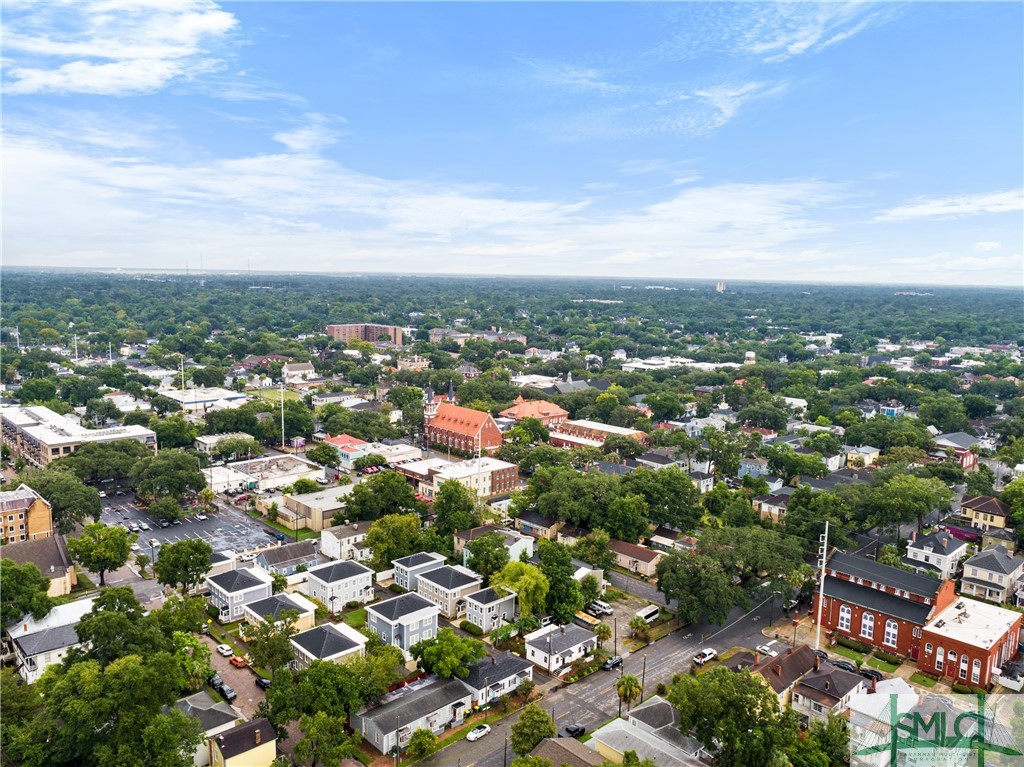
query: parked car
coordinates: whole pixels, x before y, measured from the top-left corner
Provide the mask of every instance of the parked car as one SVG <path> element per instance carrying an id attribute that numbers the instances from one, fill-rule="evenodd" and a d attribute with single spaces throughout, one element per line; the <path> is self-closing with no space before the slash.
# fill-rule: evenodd
<path id="1" fill-rule="evenodd" d="M 171 520 L 171 525 L 174 526 L 178 526 L 182 524 L 182 520 L 179 518 L 175 518 Z"/>
<path id="2" fill-rule="evenodd" d="M 105 498 L 107 497 L 107 493 L 104 491 L 99 491 L 99 493 L 98 493 L 100 498 Z"/>
<path id="3" fill-rule="evenodd" d="M 613 655 L 606 660 L 602 665 L 603 670 L 611 670 L 622 665 L 623 661 L 622 657 L 618 655 Z"/>
<path id="4" fill-rule="evenodd" d="M 131 550 L 134 552 L 141 551 L 141 546 L 137 543 L 132 543 L 131 546 Z"/>
<path id="5" fill-rule="evenodd" d="M 204 521 L 208 519 L 207 515 L 206 515 L 202 513 L 198 513 L 200 514 L 196 514 L 195 519 L 200 521 Z"/>
<path id="6" fill-rule="evenodd" d="M 593 600 L 588 606 L 586 611 L 593 616 L 598 617 L 605 616 L 609 616 L 613 614 L 613 610 L 609 604 L 600 600 Z"/>
<path id="7" fill-rule="evenodd" d="M 879 670 L 868 668 L 863 668 L 859 670 L 860 675 L 865 678 L 876 682 L 884 680 L 884 676 Z"/>
<path id="8" fill-rule="evenodd" d="M 225 657 L 229 657 L 234 655 L 234 650 L 230 645 L 226 644 L 221 644 L 217 646 L 216 651 L 221 655 Z"/>
<path id="9" fill-rule="evenodd" d="M 129 525 L 129 530 L 132 532 L 139 532 L 140 528 L 138 524 L 132 521 Z"/>
<path id="10" fill-rule="evenodd" d="M 239 558 L 239 560 L 244 562 L 251 561 L 255 560 L 258 554 L 254 552 L 248 552 L 243 554 Z"/>
<path id="11" fill-rule="evenodd" d="M 270 679 L 263 677 L 257 677 L 255 681 L 255 685 L 259 688 L 263 690 L 267 690 L 271 686 L 272 682 Z"/>
<path id="12" fill-rule="evenodd" d="M 237 668 L 244 668 L 248 665 L 246 661 L 243 657 L 235 655 L 230 658 L 229 662 Z"/>
<path id="13" fill-rule="evenodd" d="M 832 661 L 832 664 L 837 668 L 847 671 L 851 673 L 858 673 L 858 669 L 851 662 L 845 661 L 839 660 L 841 661 Z"/>
<path id="14" fill-rule="evenodd" d="M 157 526 L 163 529 L 169 527 L 172 523 L 166 519 L 161 519 L 157 521 Z"/>
<path id="15" fill-rule="evenodd" d="M 228 684 L 223 684 L 219 689 L 220 694 L 224 697 L 226 701 L 230 702 L 237 698 L 237 694 Z"/>
<path id="16" fill-rule="evenodd" d="M 145 531 L 149 531 L 150 527 L 146 522 L 140 521 L 138 524 L 139 529 Z"/>
<path id="17" fill-rule="evenodd" d="M 774 657 L 778 655 L 778 652 L 766 644 L 762 644 L 756 648 L 757 652 L 763 655 Z"/>
<path id="18" fill-rule="evenodd" d="M 819 659 L 829 661 L 829 656 L 825 651 L 816 649 L 812 651 Z"/>
<path id="19" fill-rule="evenodd" d="M 570 737 L 577 738 L 581 737 L 585 734 L 586 730 L 584 725 L 577 723 L 566 725 L 564 732 Z"/>
<path id="20" fill-rule="evenodd" d="M 717 658 L 717 653 L 714 649 L 708 648 L 697 653 L 693 658 L 693 663 L 699 666 L 707 663 Z"/>
<path id="21" fill-rule="evenodd" d="M 214 672 L 208 679 L 210 685 L 216 690 L 220 688 L 224 683 L 223 679 L 218 673 Z"/>
<path id="22" fill-rule="evenodd" d="M 484 724 L 474 727 L 467 735 L 465 740 L 472 741 L 476 741 L 490 733 L 491 729 L 488 725 Z"/>

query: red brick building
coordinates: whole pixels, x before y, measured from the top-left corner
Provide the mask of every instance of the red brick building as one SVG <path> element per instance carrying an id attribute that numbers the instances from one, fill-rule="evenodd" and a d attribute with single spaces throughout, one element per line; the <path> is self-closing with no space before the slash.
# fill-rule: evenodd
<path id="1" fill-rule="evenodd" d="M 812 617 L 817 620 L 819 599 L 821 603 L 821 626 L 832 636 L 844 636 L 898 655 L 919 659 L 922 632 L 930 619 L 957 600 L 953 582 L 883 565 L 871 560 L 836 551 L 829 559 L 825 569 L 824 592 L 816 594 Z"/>
<path id="2" fill-rule="evenodd" d="M 978 687 L 988 687 L 995 669 L 999 669 L 1016 654 L 1023 615 L 1019 613 L 986 603 L 962 597 L 937 615 L 924 629 L 922 638 L 923 652 L 918 661 L 919 669 L 927 673 L 948 677 L 951 681 Z"/>
<path id="3" fill-rule="evenodd" d="M 527 418 L 534 418 L 538 420 L 546 427 L 551 428 L 567 420 L 569 413 L 558 405 L 544 400 L 526 400 L 520 395 L 513 406 L 502 411 L 500 415 L 517 421 Z"/>
<path id="4" fill-rule="evenodd" d="M 376 343 L 384 336 L 389 343 L 398 346 L 402 345 L 403 335 L 402 327 L 394 326 L 361 323 L 356 324 L 334 324 L 326 326 L 326 333 L 335 341 L 347 341 L 354 338 L 358 340 Z"/>
<path id="5" fill-rule="evenodd" d="M 428 443 L 463 451 L 474 453 L 478 452 L 489 453 L 496 451 L 502 444 L 503 436 L 492 416 L 488 413 L 463 407 L 447 402 L 443 402 L 438 405 L 435 415 L 425 417 L 424 435 Z"/>

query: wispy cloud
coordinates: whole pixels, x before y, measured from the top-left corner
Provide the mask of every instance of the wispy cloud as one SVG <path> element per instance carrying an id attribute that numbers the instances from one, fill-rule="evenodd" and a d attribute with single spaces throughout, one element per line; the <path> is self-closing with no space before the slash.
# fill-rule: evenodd
<path id="1" fill-rule="evenodd" d="M 4 37 L 7 60 L 4 91 L 9 95 L 44 93 L 77 93 L 121 96 L 157 91 L 173 81 L 193 78 L 222 68 L 223 60 L 212 51 L 223 44 L 237 24 L 235 17 L 207 0 L 189 0 L 122 3 L 109 0 L 85 2 L 16 3 L 7 8 Z"/>
<path id="2" fill-rule="evenodd" d="M 314 113 L 305 114 L 306 124 L 291 130 L 279 132 L 273 135 L 274 140 L 282 144 L 292 152 L 303 153 L 314 152 L 336 143 L 342 132 L 331 126 L 339 122 L 344 122 L 343 118 Z"/>
<path id="3" fill-rule="evenodd" d="M 874 221 L 901 221 L 925 218 L 956 218 L 984 214 L 1019 212 L 1024 210 L 1024 190 L 1009 190 L 996 192 L 936 198 L 917 197 L 903 205 L 888 209 L 876 216 Z"/>
<path id="4" fill-rule="evenodd" d="M 565 88 L 572 90 L 607 95 L 626 93 L 631 88 L 624 84 L 612 82 L 607 74 L 595 68 L 589 67 L 583 67 L 567 63 L 532 61 L 528 64 L 534 69 L 536 78 L 543 84 Z"/>
<path id="5" fill-rule="evenodd" d="M 707 88 L 703 88 L 695 91 L 694 95 L 710 104 L 718 112 L 718 119 L 713 121 L 716 127 L 727 123 L 739 110 L 744 105 L 754 99 L 768 97 L 782 93 L 786 87 L 786 83 L 770 84 L 758 82 L 748 82 L 739 84 L 723 84 Z"/>
<path id="6" fill-rule="evenodd" d="M 981 241 L 974 244 L 974 249 L 979 252 L 989 252 L 1001 249 L 1001 243 L 993 241 Z"/>

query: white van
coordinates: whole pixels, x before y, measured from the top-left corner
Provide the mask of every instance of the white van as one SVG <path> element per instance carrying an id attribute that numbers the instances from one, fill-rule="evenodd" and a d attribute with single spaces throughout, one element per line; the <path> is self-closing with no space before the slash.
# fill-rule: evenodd
<path id="1" fill-rule="evenodd" d="M 587 612 L 596 617 L 605 616 L 609 616 L 613 614 L 613 609 L 609 604 L 601 600 L 594 600 L 587 606 Z"/>

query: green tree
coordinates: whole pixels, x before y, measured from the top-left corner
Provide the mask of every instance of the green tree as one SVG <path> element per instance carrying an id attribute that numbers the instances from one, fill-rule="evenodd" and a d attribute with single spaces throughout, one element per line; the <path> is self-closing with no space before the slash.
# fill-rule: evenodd
<path id="1" fill-rule="evenodd" d="M 199 584 L 212 567 L 213 548 L 203 540 L 190 538 L 181 541 L 164 545 L 154 566 L 154 571 L 158 582 L 164 585 L 179 588 L 182 593 L 186 593 Z"/>
<path id="2" fill-rule="evenodd" d="M 558 623 L 568 623 L 583 606 L 583 601 L 578 582 L 574 578 L 575 569 L 572 564 L 569 550 L 561 544 L 542 539 L 538 545 L 541 571 L 547 579 L 549 586 L 547 594 L 547 611 Z"/>
<path id="3" fill-rule="evenodd" d="M 388 460 L 382 455 L 376 453 L 372 453 L 356 459 L 353 463 L 353 468 L 357 471 L 361 471 L 366 468 L 378 466 L 385 466 Z"/>
<path id="4" fill-rule="evenodd" d="M 271 573 L 272 585 L 272 594 L 279 594 L 287 590 L 288 582 L 287 576 L 281 573 Z"/>
<path id="5" fill-rule="evenodd" d="M 137 539 L 137 535 L 129 532 L 121 526 L 108 526 L 102 523 L 86 524 L 81 537 L 67 539 L 67 546 L 72 557 L 87 570 L 100 574 L 100 587 L 105 586 L 105 573 L 124 566 L 131 554 L 131 546 Z"/>
<path id="6" fill-rule="evenodd" d="M 693 623 L 703 616 L 710 622 L 720 626 L 734 606 L 746 603 L 742 589 L 732 584 L 729 576 L 720 562 L 708 556 L 672 553 L 658 561 L 657 568 L 658 590 L 664 593 L 669 602 L 676 601 L 679 620 L 683 623 Z"/>
<path id="7" fill-rule="evenodd" d="M 466 486 L 455 480 L 447 480 L 440 485 L 433 504 L 433 511 L 436 517 L 434 525 L 441 535 L 453 535 L 456 531 L 470 529 L 479 525 L 481 516 L 475 511 L 475 498 Z"/>
<path id="8" fill-rule="evenodd" d="M 580 580 L 580 592 L 584 606 L 591 604 L 595 600 L 599 598 L 601 594 L 601 585 L 596 577 L 589 573 Z"/>
<path id="9" fill-rule="evenodd" d="M 610 549 L 610 536 L 604 530 L 595 530 L 577 541 L 573 549 L 574 556 L 598 569 L 609 570 L 615 563 L 615 555 Z"/>
<path id="10" fill-rule="evenodd" d="M 416 499 L 414 492 L 402 476 L 396 472 L 387 471 L 373 476 L 368 480 L 356 485 L 347 497 L 346 508 L 334 515 L 332 522 L 336 525 L 343 523 L 345 519 L 374 520 L 386 515 L 411 513 L 422 514 L 426 509 L 426 504 Z"/>
<path id="11" fill-rule="evenodd" d="M 160 653 L 167 654 L 177 669 L 177 662 L 171 657 L 173 634 L 169 637 L 162 633 L 160 621 L 154 614 L 146 614 L 130 586 L 121 586 L 105 589 L 97 596 L 91 609 L 76 626 L 76 633 L 83 647 L 68 653 L 72 663 L 82 658 L 96 661 L 104 667 L 119 659 L 134 655 L 147 658 Z"/>
<path id="12" fill-rule="evenodd" d="M 148 499 L 154 499 L 159 497 L 182 498 L 188 490 L 198 492 L 207 484 L 199 465 L 198 458 L 180 450 L 164 449 L 155 456 L 146 457 L 138 461 L 133 468 L 130 475 L 132 486 L 141 497 Z"/>
<path id="13" fill-rule="evenodd" d="M 639 615 L 633 615 L 629 621 L 628 626 L 633 636 L 642 640 L 643 641 L 647 641 L 649 634 L 649 625 L 645 619 Z"/>
<path id="14" fill-rule="evenodd" d="M 179 501 L 172 497 L 168 496 L 164 496 L 154 499 L 149 505 L 148 510 L 151 516 L 157 519 L 164 519 L 171 520 L 185 516 L 186 514 Z"/>
<path id="15" fill-rule="evenodd" d="M 361 736 L 357 733 L 347 734 L 345 720 L 328 714 L 322 711 L 311 714 L 303 714 L 299 720 L 299 730 L 303 736 L 295 743 L 294 756 L 304 764 L 308 761 L 311 767 L 338 767 L 342 761 L 355 756 Z"/>
<path id="16" fill-rule="evenodd" d="M 31 721 L 42 706 L 42 702 L 36 685 L 25 685 L 23 679 L 11 668 L 3 666 L 0 670 L 0 698 L 3 702 L 3 716 L 0 720 L 0 751 L 7 753 L 12 740 L 19 735 L 26 724 Z"/>
<path id="17" fill-rule="evenodd" d="M 668 525 L 684 531 L 694 530 L 699 521 L 701 513 L 700 497 L 696 486 L 687 473 L 674 466 L 656 471 L 640 469 L 622 478 L 623 492 L 641 495 L 646 503 L 646 513 L 651 522 L 661 525 Z"/>
<path id="18" fill-rule="evenodd" d="M 509 561 L 509 552 L 505 545 L 504 537 L 496 532 L 490 532 L 471 541 L 466 547 L 469 553 L 467 564 L 469 568 L 481 575 L 485 586 L 489 584 L 491 577 L 502 569 Z"/>
<path id="19" fill-rule="evenodd" d="M 468 637 L 461 637 L 450 628 L 441 628 L 435 637 L 414 644 L 410 649 L 410 654 L 419 661 L 424 669 L 442 678 L 460 677 L 465 678 L 474 664 L 486 655 L 485 645 L 481 641 Z"/>
<path id="20" fill-rule="evenodd" d="M 930 425 L 936 427 L 940 432 L 945 433 L 970 430 L 970 425 L 962 402 L 948 395 L 922 398 L 918 413 L 918 420 L 926 426 Z"/>
<path id="21" fill-rule="evenodd" d="M 436 748 L 437 742 L 437 738 L 433 732 L 423 728 L 419 728 L 412 733 L 407 746 L 406 751 L 409 756 L 416 760 L 422 759 L 428 755 Z"/>
<path id="22" fill-rule="evenodd" d="M 269 669 L 275 679 L 277 671 L 295 659 L 295 652 L 290 639 L 298 632 L 294 624 L 299 616 L 298 611 L 286 610 L 279 614 L 275 620 L 264 620 L 254 626 L 247 629 L 249 651 L 253 664 L 258 667 Z"/>
<path id="23" fill-rule="evenodd" d="M 193 691 L 198 690 L 210 675 L 210 662 L 211 654 L 209 645 L 200 640 L 195 634 L 177 631 L 172 635 L 173 653 L 182 677 L 188 690 Z"/>
<path id="24" fill-rule="evenodd" d="M 601 622 L 596 625 L 594 629 L 595 636 L 597 637 L 599 645 L 603 645 L 607 641 L 612 638 L 612 628 L 607 623 Z"/>
<path id="25" fill-rule="evenodd" d="M 26 472 L 18 476 L 11 485 L 17 486 L 24 483 L 37 492 L 51 504 L 55 530 L 61 534 L 66 535 L 74 530 L 76 525 L 91 516 L 95 522 L 100 518 L 101 506 L 99 495 L 95 488 L 86 486 L 73 472 L 64 467 L 50 466 L 42 469 Z"/>
<path id="26" fill-rule="evenodd" d="M 422 522 L 417 514 L 386 514 L 373 522 L 367 530 L 365 545 L 373 552 L 374 562 L 378 569 L 386 568 L 396 559 L 410 555 L 420 549 Z"/>
<path id="27" fill-rule="evenodd" d="M 898 475 L 874 490 L 875 522 L 880 527 L 898 529 L 899 524 L 917 520 L 919 532 L 923 530 L 923 518 L 934 509 L 947 508 L 953 499 L 948 488 L 939 480 L 932 478 L 924 479 L 911 475 Z"/>
<path id="28" fill-rule="evenodd" d="M 0 620 L 3 626 L 7 626 L 26 615 L 30 615 L 37 620 L 46 616 L 56 603 L 48 595 L 49 579 L 43 576 L 36 565 L 30 562 L 19 564 L 10 559 L 5 558 L 0 561 L 0 582 L 3 586 L 0 590 Z"/>
<path id="29" fill-rule="evenodd" d="M 558 767 L 549 760 L 543 757 L 528 755 L 518 757 L 511 762 L 510 767 Z"/>
<path id="30" fill-rule="evenodd" d="M 522 709 L 519 719 L 512 725 L 510 733 L 510 742 L 513 752 L 521 757 L 533 750 L 543 739 L 554 737 L 557 733 L 554 721 L 548 712 L 536 703 L 531 703 Z"/>
<path id="31" fill-rule="evenodd" d="M 490 584 L 492 588 L 504 589 L 515 593 L 520 614 L 526 616 L 536 615 L 544 609 L 549 591 L 549 581 L 539 568 L 531 564 L 518 561 L 511 561 L 499 572 L 492 576 Z"/>
<path id="32" fill-rule="evenodd" d="M 981 495 L 990 496 L 994 494 L 994 490 L 995 474 L 987 465 L 978 463 L 976 471 L 966 475 L 966 484 L 965 493 L 969 495 Z"/>
<path id="33" fill-rule="evenodd" d="M 630 543 L 636 543 L 649 533 L 650 528 L 646 518 L 648 511 L 647 505 L 643 497 L 639 495 L 625 495 L 613 499 L 599 516 L 594 520 L 595 525 L 606 531 L 610 537 Z"/>
<path id="34" fill-rule="evenodd" d="M 630 436 L 615 434 L 611 434 L 606 439 L 602 445 L 602 449 L 606 454 L 611 453 L 615 453 L 623 458 L 633 458 L 645 452 L 647 448 L 638 440 Z"/>
<path id="35" fill-rule="evenodd" d="M 147 569 L 151 561 L 149 555 L 139 552 L 134 556 L 135 563 L 139 570 L 140 577 L 147 578 Z"/>
<path id="36" fill-rule="evenodd" d="M 337 449 L 328 443 L 322 442 L 314 445 L 306 451 L 306 457 L 310 460 L 323 466 L 335 468 L 340 464 L 340 458 Z"/>
<path id="37" fill-rule="evenodd" d="M 621 710 L 623 702 L 627 704 L 627 711 L 631 706 L 632 702 L 640 698 L 642 691 L 640 681 L 635 675 L 629 674 L 622 674 L 615 683 L 616 694 L 619 700 L 619 714 L 621 717 Z"/>
<path id="38" fill-rule="evenodd" d="M 193 369 L 191 372 L 191 377 L 194 384 L 201 387 L 223 387 L 225 382 L 227 373 L 227 368 L 210 366 L 200 369 Z"/>
<path id="39" fill-rule="evenodd" d="M 150 424 L 150 428 L 156 433 L 159 445 L 161 449 L 190 447 L 198 435 L 198 428 L 193 424 L 185 419 L 183 415 L 179 413 L 165 420 L 153 419 Z"/>

